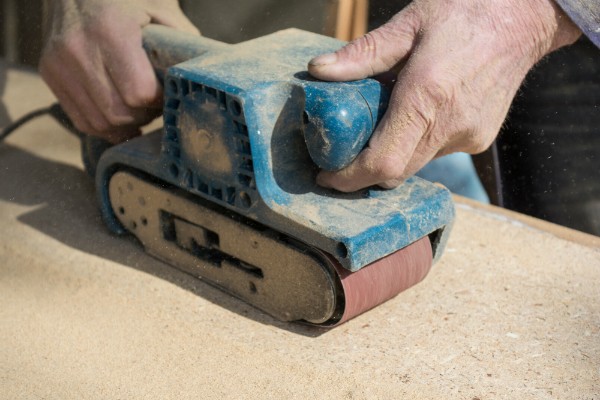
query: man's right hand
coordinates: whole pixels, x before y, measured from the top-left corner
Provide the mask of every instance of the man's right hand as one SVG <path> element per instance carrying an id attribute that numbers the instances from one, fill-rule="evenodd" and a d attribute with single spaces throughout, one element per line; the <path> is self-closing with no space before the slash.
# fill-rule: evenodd
<path id="1" fill-rule="evenodd" d="M 40 73 L 78 129 L 88 134 L 101 137 L 116 144 L 140 134 L 140 127 L 148 123 L 160 113 L 162 102 L 162 90 L 142 45 L 142 28 L 150 23 L 157 23 L 196 34 L 200 33 L 184 15 L 175 0 L 45 0 L 46 26 L 46 43 L 40 63 Z"/>
<path id="2" fill-rule="evenodd" d="M 316 78 L 332 81 L 347 81 L 385 74 L 396 78 L 387 111 L 373 133 L 367 146 L 350 165 L 339 171 L 322 171 L 316 178 L 320 185 L 347 192 L 374 185 L 392 189 L 422 168 L 433 158 L 460 151 L 476 154 L 485 150 L 498 134 L 512 101 L 528 71 L 546 54 L 576 41 L 582 32 L 552 0 L 444 0 L 413 0 L 411 4 L 381 27 L 350 43 L 336 52 L 319 56 L 309 63 L 308 70 Z"/>

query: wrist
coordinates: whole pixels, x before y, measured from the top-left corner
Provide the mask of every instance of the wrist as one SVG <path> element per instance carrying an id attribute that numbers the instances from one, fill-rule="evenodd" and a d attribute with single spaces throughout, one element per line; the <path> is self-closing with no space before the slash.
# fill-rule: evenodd
<path id="1" fill-rule="evenodd" d="M 524 26 L 525 32 L 522 39 L 529 42 L 536 62 L 547 54 L 562 47 L 574 43 L 582 34 L 579 28 L 559 6 L 554 0 L 531 0 L 523 4 L 522 0 L 519 0 L 518 3 L 526 6 L 528 10 L 522 14 L 522 18 L 528 18 L 530 21 L 524 21 Z M 517 6 L 516 10 L 520 10 Z"/>

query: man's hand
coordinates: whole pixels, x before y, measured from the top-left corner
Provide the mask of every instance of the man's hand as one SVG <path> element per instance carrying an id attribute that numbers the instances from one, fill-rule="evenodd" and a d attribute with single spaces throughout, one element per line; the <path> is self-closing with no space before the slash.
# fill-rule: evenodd
<path id="1" fill-rule="evenodd" d="M 142 28 L 151 22 L 198 34 L 198 31 L 182 13 L 176 0 L 45 0 L 47 42 L 40 63 L 40 73 L 57 97 L 77 128 L 88 134 L 102 137 L 114 143 L 120 142 L 140 134 L 140 127 L 149 122 L 159 114 L 162 102 L 162 90 L 151 65 L 142 47 Z"/>
<path id="2" fill-rule="evenodd" d="M 394 187 L 419 170 L 433 158 L 458 151 L 477 153 L 486 149 L 492 142 L 500 129 L 519 86 L 530 68 L 544 55 L 560 47 L 574 42 L 582 33 L 552 0 L 498 0 L 460 1 L 416 0 L 385 25 L 350 43 L 337 52 L 316 57 L 309 64 L 309 72 L 317 78 L 334 81 L 354 80 L 392 72 L 396 79 L 388 110 L 373 134 L 368 145 L 348 167 L 336 172 L 321 171 L 317 179 L 318 184 L 344 191 L 352 191 L 375 184 L 388 188 Z"/>

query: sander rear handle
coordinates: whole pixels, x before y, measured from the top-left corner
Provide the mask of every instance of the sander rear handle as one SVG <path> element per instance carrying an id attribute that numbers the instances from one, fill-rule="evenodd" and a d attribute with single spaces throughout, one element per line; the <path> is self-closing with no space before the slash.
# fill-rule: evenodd
<path id="1" fill-rule="evenodd" d="M 165 26 L 154 24 L 150 24 L 143 29 L 143 46 L 160 80 L 162 81 L 167 69 L 172 66 L 199 56 L 207 52 L 214 50 L 220 50 L 226 48 L 231 45 L 219 41 L 185 32 L 179 31 Z"/>

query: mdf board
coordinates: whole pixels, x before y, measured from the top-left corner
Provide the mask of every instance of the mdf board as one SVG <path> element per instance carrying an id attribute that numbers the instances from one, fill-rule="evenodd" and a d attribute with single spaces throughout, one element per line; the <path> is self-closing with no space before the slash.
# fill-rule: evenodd
<path id="1" fill-rule="evenodd" d="M 93 183 L 82 169 L 77 139 L 46 117 L 24 126 L 0 146 L 0 375 L 1 397 L 10 399 L 149 398 L 371 399 L 375 398 L 540 399 L 595 399 L 600 395 L 600 239 L 456 198 L 457 216 L 445 254 L 423 282 L 382 305 L 333 330 L 322 330 L 298 324 L 282 323 L 192 277 L 149 257 L 133 239 L 110 235 L 98 216 Z M 7 77 L 1 99 L 6 112 L 0 126 L 32 109 L 47 105 L 54 99 L 35 73 L 11 70 L 3 74 L 5 65 L 0 63 L 0 77 Z"/>

